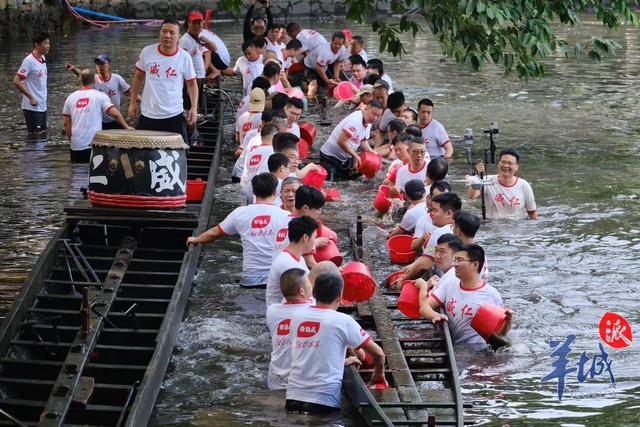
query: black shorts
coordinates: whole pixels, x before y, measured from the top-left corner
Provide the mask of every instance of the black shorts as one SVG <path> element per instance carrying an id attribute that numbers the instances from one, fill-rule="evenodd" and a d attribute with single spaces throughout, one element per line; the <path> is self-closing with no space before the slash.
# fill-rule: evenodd
<path id="1" fill-rule="evenodd" d="M 325 405 L 314 403 L 295 400 L 287 399 L 285 405 L 285 411 L 290 414 L 318 415 L 324 415 L 332 413 L 340 410 L 340 408 L 333 407 Z"/>
<path id="2" fill-rule="evenodd" d="M 92 148 L 87 148 L 89 149 L 79 150 L 71 150 L 70 148 L 70 159 L 72 163 L 89 163 L 90 161 L 91 154 Z"/>
<path id="3" fill-rule="evenodd" d="M 115 121 L 111 121 L 113 122 L 102 122 L 102 130 L 115 129 L 122 129 L 122 127 Z"/>
<path id="4" fill-rule="evenodd" d="M 191 106 L 191 100 L 188 93 L 188 87 L 185 82 L 183 89 L 183 107 L 185 111 L 190 110 Z M 203 105 L 203 96 L 204 78 L 197 78 L 196 82 L 198 90 L 198 100 L 199 106 Z"/>
<path id="5" fill-rule="evenodd" d="M 221 71 L 223 71 L 230 67 L 226 64 L 216 52 L 211 52 L 211 64 L 217 69 Z"/>
<path id="6" fill-rule="evenodd" d="M 152 119 L 141 115 L 136 129 L 144 130 L 165 131 L 178 133 L 182 135 L 186 144 L 188 140 L 187 137 L 185 117 L 181 112 L 181 114 L 171 117 L 163 119 Z"/>
<path id="7" fill-rule="evenodd" d="M 47 129 L 47 116 L 46 111 L 42 112 L 23 109 L 23 113 L 26 121 L 27 129 L 29 133 L 41 132 Z"/>
<path id="8" fill-rule="evenodd" d="M 352 174 L 353 176 L 352 166 L 353 168 L 353 158 L 349 157 L 349 159 L 345 161 L 342 161 L 334 157 L 327 155 L 320 151 L 320 164 L 327 170 L 328 174 L 327 179 L 330 181 L 345 180 L 349 179 Z"/>
<path id="9" fill-rule="evenodd" d="M 316 80 L 319 88 L 326 88 L 326 84 L 318 75 L 317 70 L 305 67 L 305 80 L 309 83 L 314 80 Z M 327 78 L 332 79 L 333 77 L 333 65 L 327 66 L 326 74 Z"/>

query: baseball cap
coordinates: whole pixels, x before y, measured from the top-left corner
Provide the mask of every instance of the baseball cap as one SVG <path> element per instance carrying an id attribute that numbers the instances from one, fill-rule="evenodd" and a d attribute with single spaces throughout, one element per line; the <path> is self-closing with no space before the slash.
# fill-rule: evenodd
<path id="1" fill-rule="evenodd" d="M 250 112 L 263 112 L 265 107 L 265 93 L 263 89 L 258 88 L 254 88 L 250 94 L 249 109 Z"/>
<path id="2" fill-rule="evenodd" d="M 361 86 L 361 87 L 358 91 L 355 96 L 360 96 L 364 94 L 372 94 L 374 86 L 373 86 L 369 84 Z M 338 108 L 346 104 L 349 101 L 345 101 L 339 100 L 333 108 Z"/>
<path id="3" fill-rule="evenodd" d="M 405 184 L 404 191 L 408 198 L 413 201 L 418 200 L 425 196 L 426 192 L 425 186 L 423 181 L 418 179 L 414 179 L 409 181 Z"/>
<path id="4" fill-rule="evenodd" d="M 94 62 L 111 63 L 111 60 L 109 55 L 107 54 L 101 54 L 94 58 Z"/>
<path id="5" fill-rule="evenodd" d="M 200 21 L 204 20 L 204 17 L 201 12 L 197 11 L 194 11 L 189 15 L 188 20 L 190 22 L 200 20 Z"/>
<path id="6" fill-rule="evenodd" d="M 342 32 L 347 39 L 351 39 L 353 38 L 353 34 L 350 29 L 346 28 L 342 30 Z"/>

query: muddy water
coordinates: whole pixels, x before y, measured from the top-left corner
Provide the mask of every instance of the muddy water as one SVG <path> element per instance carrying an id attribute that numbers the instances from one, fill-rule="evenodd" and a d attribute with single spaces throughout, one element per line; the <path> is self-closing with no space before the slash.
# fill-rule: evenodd
<path id="1" fill-rule="evenodd" d="M 638 195 L 640 191 L 637 163 L 639 154 L 637 117 L 638 31 L 631 29 L 613 35 L 624 49 L 601 64 L 556 56 L 548 60 L 549 78 L 525 83 L 506 78 L 490 67 L 479 74 L 441 59 L 439 48 L 432 38 L 424 35 L 408 44 L 410 55 L 399 59 L 383 57 L 389 74 L 413 105 L 425 94 L 436 102 L 436 115 L 452 135 L 461 135 L 466 127 L 475 129 L 474 159 L 489 145 L 480 130 L 496 120 L 500 128 L 498 147 L 516 147 L 522 153 L 521 175 L 533 185 L 541 219 L 535 222 L 487 222 L 477 237 L 487 250 L 493 284 L 502 294 L 505 304 L 516 310 L 512 349 L 496 354 L 471 354 L 460 348 L 457 354 L 465 399 L 473 404 L 468 418 L 491 425 L 586 425 L 601 426 L 640 425 L 638 406 L 640 355 L 635 344 L 623 351 L 606 347 L 618 385 L 613 389 L 606 373 L 579 385 L 574 374 L 567 375 L 568 389 L 562 402 L 558 402 L 555 382 L 541 384 L 540 379 L 552 371 L 549 340 L 577 335 L 568 358 L 574 367 L 583 351 L 598 352 L 598 322 L 606 310 L 620 312 L 637 328 L 640 318 L 636 303 L 640 288 Z M 220 242 L 205 251 L 187 319 L 182 327 L 172 371 L 167 375 L 152 425 L 352 425 L 348 406 L 332 420 L 289 419 L 282 414 L 282 395 L 270 395 L 265 389 L 269 339 L 264 324 L 263 292 L 241 290 L 237 285 L 242 249 L 236 240 Z M 74 89 L 73 77 L 63 74 L 64 61 L 89 64 L 94 53 L 108 51 L 114 59 L 114 69 L 129 80 L 137 51 L 156 37 L 152 30 L 87 31 L 56 40 L 49 61 L 49 141 L 25 141 L 18 96 L 7 85 L 29 47 L 26 43 L 0 46 L 0 70 L 7 82 L 0 90 L 0 159 L 2 163 L 0 206 L 0 279 L 4 291 L 19 284 L 62 219 L 62 205 L 78 197 L 78 188 L 86 184 L 86 168 L 69 166 L 67 148 L 60 130 L 63 98 Z M 373 226 L 389 227 L 390 219 L 373 217 L 371 205 L 376 183 L 354 182 L 339 186 L 345 201 L 326 206 L 326 215 L 338 223 L 350 223 L 358 213 L 366 215 L 368 243 L 374 254 L 379 280 L 394 269 Z M 237 203 L 234 187 L 223 182 L 212 223 L 220 221 Z M 450 171 L 454 189 L 460 191 L 467 167 L 460 147 Z M 587 18 L 581 27 L 565 33 L 571 40 L 584 41 L 602 29 Z M 239 53 L 239 28 L 222 24 L 220 31 L 235 54 Z M 366 51 L 375 56 L 377 44 L 367 29 L 355 30 L 366 37 Z M 478 203 L 465 201 L 465 208 L 479 213 Z M 315 28 L 329 35 L 334 26 L 323 24 Z"/>

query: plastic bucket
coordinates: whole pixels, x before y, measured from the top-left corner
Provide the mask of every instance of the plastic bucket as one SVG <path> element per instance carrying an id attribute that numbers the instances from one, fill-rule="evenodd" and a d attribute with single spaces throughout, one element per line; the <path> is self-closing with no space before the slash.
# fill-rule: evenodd
<path id="1" fill-rule="evenodd" d="M 342 264 L 343 258 L 338 249 L 337 245 L 333 240 L 329 240 L 328 244 L 322 248 L 316 249 L 314 254 L 314 258 L 317 262 L 326 261 L 330 261 L 334 263 L 339 268 Z M 345 298 L 350 301 L 352 299 Z"/>
<path id="2" fill-rule="evenodd" d="M 319 165 L 318 164 L 319 170 L 315 170 L 308 173 L 302 181 L 306 185 L 314 187 L 321 191 L 324 184 L 328 174 L 325 168 Z"/>
<path id="3" fill-rule="evenodd" d="M 332 230 L 324 225 L 324 224 L 320 223 L 320 226 L 317 231 L 317 237 L 324 237 L 328 239 L 334 241 L 332 242 L 337 243 L 337 234 Z"/>
<path id="4" fill-rule="evenodd" d="M 306 140 L 302 139 L 301 138 L 298 144 L 298 151 L 299 157 L 301 160 L 305 160 L 307 158 L 310 151 L 310 145 Z"/>
<path id="5" fill-rule="evenodd" d="M 300 72 L 304 71 L 304 65 L 301 63 L 294 63 L 289 67 L 288 71 L 289 73 L 293 73 Z"/>
<path id="6" fill-rule="evenodd" d="M 299 124 L 300 130 L 300 137 L 306 141 L 311 146 L 315 140 L 317 136 L 317 129 L 312 123 L 308 122 L 303 122 Z"/>
<path id="7" fill-rule="evenodd" d="M 391 200 L 387 197 L 390 190 L 390 187 L 386 185 L 381 185 L 377 194 L 374 200 L 373 205 L 376 210 L 382 213 L 387 213 L 390 208 L 392 204 Z"/>
<path id="8" fill-rule="evenodd" d="M 404 271 L 400 270 L 389 275 L 385 280 L 385 286 L 389 287 L 390 285 L 391 284 L 395 282 L 400 276 L 404 275 Z"/>
<path id="9" fill-rule="evenodd" d="M 415 286 L 413 280 L 407 280 L 403 282 L 401 294 L 397 302 L 398 309 L 407 317 L 415 319 L 419 319 L 420 317 L 419 308 L 420 310 L 419 301 L 419 290 Z"/>
<path id="10" fill-rule="evenodd" d="M 333 90 L 333 94 L 334 98 L 342 101 L 346 101 L 351 99 L 355 94 L 353 87 L 354 87 L 351 83 L 347 81 L 343 81 L 336 86 Z"/>
<path id="11" fill-rule="evenodd" d="M 358 168 L 359 172 L 360 172 L 369 179 L 372 179 L 375 175 L 382 167 L 382 160 L 381 156 L 375 153 L 369 152 L 362 152 L 358 154 L 360 155 L 361 162 Z"/>
<path id="12" fill-rule="evenodd" d="M 495 306 L 490 304 L 482 304 L 477 311 L 471 322 L 471 327 L 481 336 L 487 341 L 488 341 L 492 334 L 497 332 L 502 328 L 506 321 L 506 311 L 504 308 Z"/>
<path id="13" fill-rule="evenodd" d="M 341 272 L 344 282 L 343 299 L 349 301 L 360 302 L 365 301 L 372 297 L 375 292 L 376 286 L 369 269 L 366 265 L 360 262 L 355 261 L 346 265 Z"/>
<path id="14" fill-rule="evenodd" d="M 394 264 L 408 264 L 414 261 L 416 257 L 416 252 L 411 249 L 412 236 L 408 235 L 395 235 L 387 241 L 387 246 L 389 250 L 390 258 L 390 262 Z"/>
<path id="15" fill-rule="evenodd" d="M 207 183 L 207 181 L 204 181 L 198 178 L 194 180 L 187 180 L 186 193 L 187 197 L 187 201 L 193 202 L 197 202 L 202 201 Z"/>
<path id="16" fill-rule="evenodd" d="M 322 192 L 325 198 L 325 201 L 328 202 L 336 201 L 340 200 L 341 196 L 340 192 L 335 188 L 330 188 L 328 189 L 323 189 Z"/>

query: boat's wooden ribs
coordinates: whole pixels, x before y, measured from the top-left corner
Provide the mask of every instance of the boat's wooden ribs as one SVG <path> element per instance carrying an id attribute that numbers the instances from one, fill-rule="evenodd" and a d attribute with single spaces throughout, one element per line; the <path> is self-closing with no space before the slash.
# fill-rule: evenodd
<path id="1" fill-rule="evenodd" d="M 41 426 L 52 427 L 61 426 L 72 403 L 77 389 L 81 384 L 84 368 L 94 351 L 102 351 L 101 346 L 96 345 L 103 323 L 115 300 L 120 285 L 131 260 L 137 244 L 136 240 L 132 238 L 124 238 L 101 288 L 97 289 L 84 288 L 84 299 L 81 311 L 82 321 L 82 328 L 78 330 L 64 361 L 63 368 L 59 373 L 51 393 L 48 397 L 40 422 Z"/>

